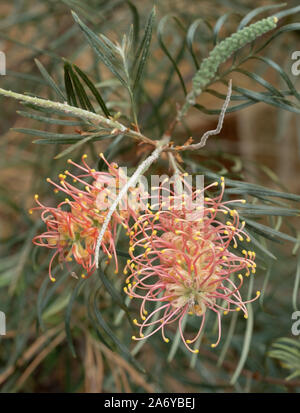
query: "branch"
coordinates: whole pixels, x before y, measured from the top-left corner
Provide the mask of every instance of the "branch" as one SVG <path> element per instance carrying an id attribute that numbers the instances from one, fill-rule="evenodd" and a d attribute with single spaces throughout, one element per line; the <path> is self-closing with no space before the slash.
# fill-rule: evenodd
<path id="1" fill-rule="evenodd" d="M 86 120 L 91 122 L 97 125 L 104 125 L 108 127 L 114 131 L 117 130 L 131 137 L 144 142 L 152 145 L 156 145 L 156 142 L 138 132 L 128 128 L 114 119 L 107 118 L 99 114 L 94 113 L 83 109 L 68 105 L 67 103 L 62 103 L 39 98 L 25 95 L 10 91 L 0 88 L 0 95 L 13 98 L 23 102 L 28 103 L 47 109 L 52 109 L 64 113 L 65 115 L 79 117 Z"/>

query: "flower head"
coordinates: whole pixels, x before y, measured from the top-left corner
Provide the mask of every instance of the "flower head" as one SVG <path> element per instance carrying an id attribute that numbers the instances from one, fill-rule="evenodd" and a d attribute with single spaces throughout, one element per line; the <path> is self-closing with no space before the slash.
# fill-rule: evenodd
<path id="1" fill-rule="evenodd" d="M 178 322 L 182 339 L 189 350 L 197 352 L 188 345 L 195 342 L 199 336 L 203 327 L 207 310 L 213 311 L 218 317 L 219 331 L 217 340 L 213 347 L 219 343 L 221 335 L 221 312 L 237 311 L 242 310 L 247 319 L 247 301 L 243 301 L 239 290 L 243 283 L 243 277 L 255 272 L 255 252 L 243 250 L 241 255 L 234 250 L 238 245 L 238 241 L 251 241 L 244 230 L 245 222 L 240 222 L 239 215 L 235 209 L 231 209 L 234 202 L 244 202 L 243 200 L 223 201 L 224 187 L 224 179 L 222 179 L 220 195 L 210 198 L 204 198 L 204 205 L 193 211 L 188 210 L 184 200 L 181 208 L 177 208 L 179 196 L 172 191 L 168 197 L 169 205 L 167 211 L 161 207 L 155 213 L 149 208 L 130 229 L 131 243 L 130 251 L 131 257 L 124 271 L 128 276 L 125 291 L 130 297 L 140 298 L 142 302 L 140 312 L 141 322 L 134 320 L 139 329 L 140 337 L 134 339 L 142 339 L 160 330 L 165 341 L 169 341 L 165 334 L 165 327 L 174 322 Z M 195 337 L 189 341 L 185 339 L 182 327 L 183 320 L 187 313 L 201 318 L 200 326 Z M 148 315 L 149 302 L 157 302 L 156 309 Z M 215 182 L 201 191 L 203 192 L 219 184 Z M 145 330 L 152 325 L 152 331 L 145 336 Z M 197 194 L 193 190 L 191 198 L 195 199 Z"/>
<path id="2" fill-rule="evenodd" d="M 39 200 L 37 194 L 35 197 L 38 207 L 30 209 L 30 214 L 34 210 L 41 210 L 41 217 L 47 226 L 47 231 L 32 240 L 37 245 L 56 250 L 49 264 L 49 277 L 55 282 L 51 269 L 54 258 L 58 256 L 60 262 L 68 263 L 74 258 L 87 274 L 83 273 L 82 278 L 91 275 L 95 268 L 94 254 L 98 235 L 110 207 L 117 195 L 118 188 L 122 187 L 126 178 L 116 163 L 109 164 L 101 153 L 100 155 L 108 167 L 108 172 L 99 172 L 90 168 L 86 162 L 86 154 L 82 158 L 82 164 L 77 164 L 71 160 L 67 162 L 80 170 L 80 175 L 75 175 L 67 170 L 59 176 L 59 184 L 48 178 L 47 181 L 53 185 L 55 193 L 63 193 L 67 197 L 56 207 L 49 207 L 42 204 Z M 115 245 L 115 241 L 117 225 L 130 215 L 137 213 L 129 208 L 121 208 L 114 212 L 112 219 L 104 235 L 101 245 L 102 251 L 110 258 L 114 257 L 117 272 L 118 270 L 118 263 Z"/>

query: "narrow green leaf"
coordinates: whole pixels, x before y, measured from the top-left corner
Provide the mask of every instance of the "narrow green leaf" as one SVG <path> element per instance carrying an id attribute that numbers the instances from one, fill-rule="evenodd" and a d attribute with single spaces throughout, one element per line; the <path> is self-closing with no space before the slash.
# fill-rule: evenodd
<path id="1" fill-rule="evenodd" d="M 287 25 L 283 26 L 276 30 L 274 34 L 262 45 L 257 49 L 255 50 L 255 54 L 259 53 L 260 52 L 270 43 L 276 38 L 282 34 L 285 33 L 292 31 L 296 31 L 300 30 L 300 23 L 294 23 Z"/>
<path id="2" fill-rule="evenodd" d="M 42 75 L 47 83 L 55 92 L 62 102 L 66 101 L 66 98 L 63 92 L 62 91 L 52 78 L 41 62 L 38 59 L 34 59 L 37 66 Z"/>
<path id="3" fill-rule="evenodd" d="M 270 239 L 275 241 L 277 238 L 281 238 L 286 240 L 288 241 L 295 242 L 299 241 L 297 239 L 289 235 L 276 230 L 263 224 L 261 224 L 255 221 L 250 220 L 247 218 L 245 218 L 246 223 L 251 227 L 256 230 L 265 235 L 266 234 L 270 236 Z M 242 215 L 241 218 L 243 219 Z"/>
<path id="4" fill-rule="evenodd" d="M 213 32 L 213 42 L 215 46 L 219 41 L 218 39 L 220 31 L 221 31 L 222 27 L 228 18 L 232 13 L 226 13 L 222 15 L 218 18 L 218 19 L 214 27 Z"/>
<path id="5" fill-rule="evenodd" d="M 133 84 L 133 91 L 135 90 L 138 85 L 142 75 L 148 55 L 149 55 L 150 45 L 152 37 L 152 33 L 155 16 L 156 11 L 154 6 L 148 18 L 143 38 L 135 59 L 137 63 L 137 68 L 135 78 Z"/>
<path id="6" fill-rule="evenodd" d="M 280 19 L 281 19 L 287 16 L 295 14 L 299 12 L 300 12 L 300 6 L 297 6 L 295 7 L 281 11 L 281 12 L 276 13 L 277 18 Z M 287 4 L 286 2 L 285 5 Z"/>
<path id="7" fill-rule="evenodd" d="M 69 154 L 83 145 L 94 140 L 102 140 L 110 138 L 112 138 L 116 135 L 104 135 L 100 133 L 95 133 L 82 138 L 77 142 L 73 144 L 64 150 L 54 157 L 54 159 L 59 159 Z M 46 143 L 47 142 L 36 141 L 34 142 L 37 143 Z M 59 141 L 59 143 L 67 143 L 69 142 L 65 142 Z M 48 141 L 47 141 L 48 144 L 50 142 Z"/>
<path id="8" fill-rule="evenodd" d="M 132 326 L 132 318 L 130 315 L 128 307 L 124 304 L 123 300 L 120 294 L 115 288 L 106 276 L 104 272 L 99 268 L 99 274 L 100 278 L 108 292 L 111 296 L 112 298 L 117 304 L 125 313 L 131 326 Z"/>
<path id="9" fill-rule="evenodd" d="M 228 350 L 232 340 L 237 322 L 238 314 L 236 311 L 232 316 L 231 319 L 225 342 L 223 346 L 217 362 L 217 366 L 220 367 L 221 367 L 224 361 Z"/>
<path id="10" fill-rule="evenodd" d="M 119 349 L 124 358 L 132 363 L 138 370 L 143 372 L 144 374 L 144 370 L 131 354 L 125 346 L 120 341 L 113 332 L 106 322 L 102 316 L 101 312 L 98 310 L 97 299 L 97 298 L 99 291 L 95 294 L 94 305 L 94 311 L 96 318 L 100 325 L 106 333 L 111 339 Z"/>
<path id="11" fill-rule="evenodd" d="M 78 139 L 78 136 L 81 140 L 82 139 L 80 135 L 78 134 L 63 134 L 38 130 L 26 128 L 12 128 L 11 130 L 21 133 L 33 136 L 36 136 L 44 138 L 50 138 L 54 140 L 59 139 L 66 139 L 64 140 L 71 139 Z"/>
<path id="12" fill-rule="evenodd" d="M 84 89 L 80 82 L 79 78 L 78 77 L 74 72 L 71 65 L 69 63 L 65 63 L 65 70 L 67 70 L 73 83 L 74 91 L 79 100 L 80 104 L 83 109 L 88 110 L 95 113 L 93 106 Z"/>
<path id="13" fill-rule="evenodd" d="M 75 12 L 71 12 L 76 23 L 78 23 L 81 29 L 85 35 L 89 43 L 96 54 L 99 58 L 109 69 L 119 80 L 127 89 L 127 84 L 120 74 L 116 69 L 115 65 L 112 61 L 110 52 L 109 54 L 107 48 L 102 40 L 91 30 L 82 22 Z"/>
<path id="14" fill-rule="evenodd" d="M 73 291 L 66 309 L 65 318 L 65 328 L 67 341 L 73 357 L 76 357 L 76 352 L 73 344 L 71 331 L 70 327 L 70 323 L 71 319 L 73 305 L 83 284 L 83 283 L 87 281 L 84 279 L 80 279 L 82 280 L 79 280 Z"/>
<path id="15" fill-rule="evenodd" d="M 111 115 L 108 109 L 107 108 L 105 103 L 100 94 L 94 85 L 90 80 L 86 74 L 82 71 L 81 70 L 78 66 L 74 65 L 73 66 L 76 71 L 89 88 L 92 93 L 96 99 L 100 106 L 103 112 L 108 119 Z"/>
<path id="16" fill-rule="evenodd" d="M 254 318 L 253 314 L 252 305 L 248 303 L 247 307 L 248 313 L 248 318 L 246 322 L 247 323 L 243 346 L 241 356 L 237 366 L 234 372 L 230 381 L 230 384 L 233 385 L 236 383 L 245 364 L 248 357 L 248 353 L 249 353 L 252 336 L 253 330 L 253 318 Z"/>
<path id="17" fill-rule="evenodd" d="M 300 113 L 300 106 L 297 107 L 296 105 L 291 102 L 275 96 L 269 95 L 263 93 L 252 91 L 251 90 L 235 86 L 232 89 L 244 95 L 245 96 L 258 102 L 263 102 L 270 105 L 281 108 L 281 109 L 286 110 L 297 113 Z"/>
<path id="18" fill-rule="evenodd" d="M 185 95 L 187 95 L 187 92 L 184 81 L 177 64 L 169 52 L 168 49 L 163 41 L 163 35 L 164 29 L 168 19 L 172 16 L 166 15 L 160 20 L 157 31 L 158 33 L 158 38 L 160 45 L 164 52 L 171 62 L 179 78 L 184 94 Z"/>
<path id="19" fill-rule="evenodd" d="M 269 58 L 268 57 L 260 56 L 252 56 L 248 59 L 254 59 L 259 60 L 265 63 L 272 68 L 277 71 L 283 80 L 285 81 L 291 92 L 299 101 L 300 99 L 300 95 L 298 91 L 295 88 L 292 82 L 289 77 L 281 67 L 275 62 Z"/>
<path id="20" fill-rule="evenodd" d="M 136 7 L 131 1 L 127 0 L 126 2 L 128 5 L 131 11 L 133 18 L 133 37 L 134 47 L 137 47 L 139 38 L 140 22 L 139 14 L 137 9 Z"/>
<path id="21" fill-rule="evenodd" d="M 248 71 L 244 69 L 237 68 L 237 69 L 232 70 L 235 72 L 241 73 L 249 78 L 253 80 L 271 92 L 272 94 L 281 98 L 283 97 L 283 94 L 278 90 L 270 83 L 264 79 L 260 76 L 254 73 Z"/>
<path id="22" fill-rule="evenodd" d="M 67 97 L 68 104 L 72 106 L 79 107 L 77 101 L 72 82 L 68 69 L 68 67 L 65 63 L 64 70 L 64 80 Z"/>
<path id="23" fill-rule="evenodd" d="M 238 27 L 238 30 L 240 30 L 244 28 L 252 19 L 265 12 L 271 10 L 278 8 L 281 8 L 286 6 L 286 3 L 282 3 L 278 5 L 272 5 L 264 6 L 256 8 L 248 13 L 246 15 L 241 21 Z M 277 12 L 276 16 L 279 18 L 279 14 Z"/>
<path id="24" fill-rule="evenodd" d="M 82 122 L 78 120 L 70 121 L 72 120 L 55 119 L 44 116 L 42 116 L 27 112 L 23 111 L 17 111 L 17 113 L 21 116 L 38 121 L 44 123 L 59 125 L 68 126 L 84 126 L 87 124 L 84 122 Z"/>

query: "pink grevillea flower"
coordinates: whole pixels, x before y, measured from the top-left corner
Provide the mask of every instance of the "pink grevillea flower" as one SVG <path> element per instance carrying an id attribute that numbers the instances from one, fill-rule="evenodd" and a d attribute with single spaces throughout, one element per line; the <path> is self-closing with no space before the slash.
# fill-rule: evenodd
<path id="1" fill-rule="evenodd" d="M 221 335 L 221 313 L 226 314 L 231 311 L 242 310 L 246 319 L 248 317 L 246 304 L 256 299 L 243 301 L 239 290 L 243 283 L 243 276 L 255 272 L 255 252 L 243 250 L 237 254 L 238 241 L 251 241 L 244 230 L 245 222 L 240 222 L 238 212 L 231 207 L 235 202 L 244 203 L 244 200 L 222 201 L 224 190 L 224 178 L 222 178 L 220 195 L 210 198 L 204 198 L 204 205 L 198 207 L 193 211 L 187 211 L 185 200 L 181 209 L 175 207 L 178 202 L 178 196 L 171 191 L 168 197 L 169 205 L 168 210 L 163 209 L 164 201 L 155 213 L 150 208 L 129 228 L 130 238 L 130 257 L 124 270 L 125 275 L 131 272 L 126 281 L 127 285 L 123 290 L 132 298 L 142 299 L 140 310 L 141 321 L 133 320 L 139 328 L 139 337 L 132 336 L 136 340 L 141 340 L 160 331 L 165 342 L 169 342 L 164 329 L 171 324 L 177 322 L 183 342 L 190 351 L 198 353 L 198 350 L 190 347 L 198 338 L 203 328 L 207 311 L 211 311 L 217 315 L 219 330 L 217 340 L 211 347 L 215 347 L 219 343 Z M 200 317 L 199 330 L 192 339 L 184 339 L 183 319 L 188 314 Z M 202 190 L 202 192 L 213 189 L 219 182 L 215 182 Z M 150 303 L 156 303 L 155 309 L 149 314 Z M 196 198 L 196 190 L 191 197 Z"/>
<path id="2" fill-rule="evenodd" d="M 107 163 L 103 154 L 99 154 L 108 166 L 108 172 L 99 172 L 89 167 L 85 160 L 87 155 L 82 156 L 82 165 L 77 164 L 71 160 L 67 160 L 69 164 L 74 166 L 80 170 L 80 175 L 75 175 L 67 170 L 59 175 L 60 183 L 56 183 L 49 178 L 46 179 L 55 187 L 55 193 L 62 193 L 67 197 L 56 207 L 49 207 L 42 204 L 36 194 L 35 197 L 38 207 L 30 209 L 30 214 L 35 210 L 41 210 L 41 217 L 47 227 L 47 231 L 33 239 L 34 244 L 55 250 L 49 265 L 49 275 L 51 280 L 56 281 L 51 272 L 53 261 L 57 255 L 60 263 L 68 263 L 74 259 L 80 265 L 87 274 L 83 273 L 83 278 L 91 275 L 95 269 L 95 263 L 94 256 L 97 238 L 109 209 L 116 197 L 119 189 L 125 184 L 126 177 L 116 163 Z M 117 225 L 121 223 L 131 215 L 135 216 L 137 212 L 130 207 L 116 210 L 104 235 L 101 245 L 102 251 L 110 258 L 114 257 L 116 272 L 118 272 L 118 263 L 115 244 Z"/>

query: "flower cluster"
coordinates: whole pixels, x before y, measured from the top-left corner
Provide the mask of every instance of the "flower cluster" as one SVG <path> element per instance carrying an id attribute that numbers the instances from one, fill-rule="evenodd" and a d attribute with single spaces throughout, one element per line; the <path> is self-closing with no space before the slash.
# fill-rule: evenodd
<path id="1" fill-rule="evenodd" d="M 182 207 L 178 208 L 178 199 L 182 196 L 170 191 L 170 195 L 164 199 L 155 213 L 148 205 L 148 209 L 129 229 L 131 258 L 127 263 L 124 272 L 128 276 L 124 290 L 130 297 L 141 299 L 140 315 L 141 321 L 133 320 L 139 328 L 139 337 L 132 336 L 136 340 L 141 340 L 161 330 L 164 341 L 168 342 L 164 328 L 177 320 L 183 342 L 190 351 L 199 352 L 190 347 L 198 338 L 203 328 L 207 309 L 217 314 L 219 329 L 217 341 L 211 346 L 215 347 L 219 343 L 221 335 L 221 312 L 225 313 L 242 310 L 247 319 L 246 303 L 255 300 L 243 301 L 239 290 L 243 283 L 243 275 L 249 276 L 250 272 L 255 273 L 255 252 L 243 250 L 241 254 L 236 254 L 239 241 L 251 241 L 244 230 L 245 222 L 240 222 L 238 212 L 231 207 L 234 202 L 245 202 L 244 200 L 222 201 L 224 190 L 224 178 L 221 178 L 221 192 L 214 198 L 204 198 L 204 205 L 193 211 L 188 210 L 185 201 L 181 202 Z M 189 314 L 202 318 L 197 334 L 191 339 L 185 339 L 182 325 L 184 317 Z M 148 314 L 149 303 L 157 303 L 155 310 Z M 218 185 L 217 181 L 202 190 L 207 191 Z M 161 207 L 169 201 L 167 210 Z M 198 195 L 193 191 L 193 200 Z M 237 281 L 231 279 L 235 273 Z M 191 213 L 195 214 L 191 220 Z"/>
<path id="2" fill-rule="evenodd" d="M 55 281 L 51 271 L 53 261 L 57 255 L 60 263 L 68 263 L 74 259 L 86 271 L 82 274 L 83 278 L 91 275 L 95 269 L 95 263 L 94 256 L 97 238 L 110 207 L 116 198 L 118 189 L 126 183 L 126 177 L 116 163 L 108 163 L 102 153 L 100 155 L 107 165 L 109 172 L 99 172 L 90 168 L 86 162 L 87 155 L 82 155 L 82 166 L 69 159 L 68 163 L 80 171 L 80 175 L 75 175 L 67 170 L 59 176 L 59 184 L 47 178 L 48 182 L 52 184 L 56 193 L 62 193 L 67 197 L 56 207 L 49 207 L 42 204 L 37 194 L 35 197 L 38 207 L 33 208 L 28 212 L 32 213 L 35 210 L 41 210 L 41 216 L 47 227 L 47 231 L 33 239 L 34 244 L 56 250 L 49 263 L 49 275 L 51 280 Z M 110 259 L 114 257 L 116 272 L 118 272 L 118 263 L 115 245 L 115 241 L 117 225 L 121 223 L 131 215 L 135 217 L 137 212 L 137 207 L 134 203 L 134 210 L 130 204 L 127 209 L 123 204 L 114 213 L 101 243 L 102 250 Z"/>
<path id="3" fill-rule="evenodd" d="M 113 256 L 118 273 L 118 262 L 115 244 L 117 229 L 120 224 L 125 228 L 129 237 L 129 253 L 131 258 L 127 262 L 123 273 L 127 276 L 124 291 L 132 298 L 141 299 L 140 314 L 141 322 L 135 318 L 134 322 L 139 328 L 139 336 L 132 339 L 141 340 L 160 331 L 165 342 L 169 341 L 164 330 L 172 323 L 177 322 L 183 342 L 190 351 L 199 352 L 192 345 L 200 335 L 203 328 L 208 309 L 216 314 L 218 321 L 218 338 L 212 346 L 218 345 L 221 337 L 221 315 L 233 311 L 242 311 L 248 317 L 246 304 L 256 299 L 259 293 L 251 300 L 243 301 L 240 291 L 244 277 L 256 272 L 255 252 L 239 248 L 238 242 L 251 241 L 244 229 L 246 222 L 240 220 L 238 212 L 234 207 L 234 203 L 245 203 L 243 199 L 224 201 L 224 178 L 204 188 L 195 190 L 186 178 L 186 174 L 181 175 L 177 174 L 174 181 L 167 178 L 155 188 L 157 192 L 149 197 L 142 186 L 138 188 L 130 188 L 131 202 L 123 200 L 113 214 L 101 243 L 101 248 L 110 260 Z M 35 237 L 33 243 L 56 250 L 49 263 L 49 277 L 55 281 L 51 271 L 53 261 L 57 255 L 60 263 L 67 263 L 73 259 L 84 268 L 83 278 L 91 275 L 95 269 L 95 250 L 98 236 L 107 215 L 117 196 L 117 190 L 126 185 L 127 178 L 122 169 L 116 164 L 107 162 L 102 154 L 100 155 L 108 166 L 108 172 L 97 172 L 88 166 L 85 154 L 80 165 L 71 160 L 67 162 L 80 170 L 80 175 L 75 175 L 68 171 L 59 175 L 60 183 L 47 179 L 55 188 L 53 191 L 63 193 L 67 196 L 56 208 L 44 206 L 35 195 L 38 206 L 34 209 L 42 211 L 41 216 L 47 227 L 47 231 Z M 193 315 L 201 319 L 198 330 L 194 337 L 185 339 L 183 323 L 187 315 Z M 218 186 L 222 188 L 212 197 L 204 197 L 204 194 L 214 193 Z"/>

